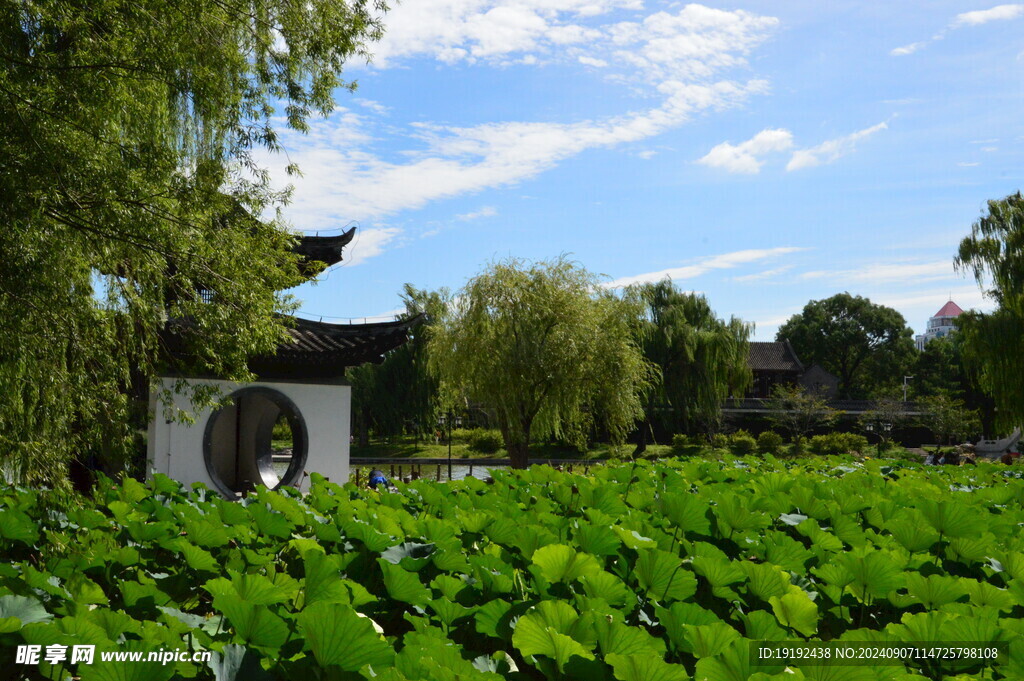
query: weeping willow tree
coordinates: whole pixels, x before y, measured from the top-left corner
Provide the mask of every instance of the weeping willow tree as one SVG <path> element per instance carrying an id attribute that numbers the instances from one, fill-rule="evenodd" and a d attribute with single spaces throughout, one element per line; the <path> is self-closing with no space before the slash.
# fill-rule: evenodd
<path id="1" fill-rule="evenodd" d="M 428 368 L 427 344 L 430 331 L 438 324 L 442 323 L 447 313 L 447 291 L 433 292 L 418 289 L 406 283 L 402 297 L 406 309 L 399 317 L 405 319 L 420 318 L 421 322 L 410 330 L 407 342 L 388 353 L 382 364 L 365 364 L 350 370 L 347 374 L 353 389 L 353 425 L 361 446 L 367 445 L 371 430 L 377 435 L 390 436 L 413 432 L 420 434 L 434 429 L 435 418 L 440 410 L 440 392 L 437 378 Z"/>
<path id="2" fill-rule="evenodd" d="M 996 309 L 990 313 L 967 311 L 956 319 L 965 363 L 976 373 L 980 386 L 994 398 L 996 427 L 1008 431 L 1024 422 L 1024 196 L 1019 192 L 1003 199 L 988 201 L 988 214 L 975 222 L 970 235 L 962 240 L 954 264 L 959 271 L 971 271 L 987 297 L 996 303 Z"/>
<path id="3" fill-rule="evenodd" d="M 638 327 L 638 337 L 646 358 L 659 369 L 659 379 L 646 394 L 645 427 L 641 432 L 638 453 L 646 448 L 647 434 L 658 407 L 664 405 L 671 409 L 674 419 L 687 432 L 714 426 L 719 421 L 723 402 L 730 396 L 742 396 L 753 380 L 747 361 L 752 325 L 733 317 L 726 321 L 717 317 L 704 296 L 679 291 L 669 279 L 660 282 L 635 285 L 626 290 L 625 297 L 639 304 L 644 314 Z"/>
<path id="4" fill-rule="evenodd" d="M 278 145 L 272 121 L 282 115 L 290 127 L 304 131 L 309 115 L 333 111 L 335 89 L 352 85 L 339 77 L 345 60 L 365 53 L 365 44 L 380 35 L 379 6 L 336 0 L 259 0 L 172 2 L 165 0 L 75 0 L 66 2 L 0 1 L 0 211 L 4 232 L 0 242 L 0 460 L 6 476 L 25 482 L 60 483 L 69 460 L 97 458 L 116 463 L 138 447 L 138 427 L 146 418 L 137 401 L 162 360 L 162 332 L 169 317 L 182 320 L 179 340 L 194 359 L 188 372 L 247 379 L 246 358 L 273 350 L 284 334 L 281 313 L 291 311 L 290 300 L 279 292 L 301 281 L 290 247 L 293 239 L 280 218 L 254 221 L 285 198 L 271 188 L 254 155 Z"/>
<path id="5" fill-rule="evenodd" d="M 454 297 L 449 316 L 433 335 L 429 345 L 431 365 L 451 391 L 460 390 L 472 402 L 484 405 L 501 431 L 513 467 L 522 468 L 528 465 L 530 442 L 550 435 L 583 447 L 593 426 L 600 423 L 615 442 L 621 442 L 642 415 L 641 395 L 650 379 L 650 369 L 634 339 L 635 314 L 627 303 L 602 290 L 595 275 L 563 257 L 553 261 L 530 263 L 515 259 L 494 264 L 475 277 Z"/>

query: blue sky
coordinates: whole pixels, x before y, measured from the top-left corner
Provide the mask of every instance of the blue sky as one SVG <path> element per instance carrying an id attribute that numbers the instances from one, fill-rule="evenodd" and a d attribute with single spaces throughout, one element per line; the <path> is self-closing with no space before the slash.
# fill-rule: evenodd
<path id="1" fill-rule="evenodd" d="M 614 285 L 672 277 L 681 288 L 703 292 L 719 315 L 757 323 L 756 339 L 773 340 L 777 326 L 809 302 L 846 290 L 898 309 L 917 333 L 950 295 L 964 308 L 987 306 L 973 280 L 953 273 L 955 248 L 990 200 L 1024 189 L 1024 4 L 952 2 L 736 2 L 690 5 L 623 0 L 408 0 L 385 15 L 386 37 L 372 47 L 372 64 L 352 64 L 345 75 L 358 81 L 357 93 L 338 92 L 338 109 L 304 135 L 283 131 L 284 153 L 265 160 L 279 184 L 294 184 L 293 200 L 283 213 L 298 230 L 326 230 L 358 223 L 359 233 L 344 262 L 314 284 L 295 289 L 307 314 L 341 318 L 385 316 L 400 307 L 401 285 L 457 289 L 493 259 L 547 259 L 564 252 Z M 304 176 L 289 179 L 282 170 L 288 162 L 298 163 Z"/>

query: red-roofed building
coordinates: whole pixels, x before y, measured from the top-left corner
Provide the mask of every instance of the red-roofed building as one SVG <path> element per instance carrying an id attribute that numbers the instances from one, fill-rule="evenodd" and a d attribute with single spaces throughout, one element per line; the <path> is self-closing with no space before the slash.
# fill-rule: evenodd
<path id="1" fill-rule="evenodd" d="M 964 311 L 954 302 L 950 300 L 940 308 L 936 314 L 929 319 L 925 333 L 916 337 L 915 344 L 918 350 L 922 351 L 927 343 L 933 339 L 947 336 L 956 331 L 955 320 Z"/>

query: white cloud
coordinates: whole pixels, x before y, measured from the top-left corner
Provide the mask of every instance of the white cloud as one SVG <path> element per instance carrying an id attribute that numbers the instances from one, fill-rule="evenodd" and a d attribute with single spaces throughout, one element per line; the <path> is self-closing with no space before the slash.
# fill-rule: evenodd
<path id="1" fill-rule="evenodd" d="M 922 41 L 896 48 L 890 51 L 890 55 L 897 56 L 903 56 L 911 54 L 926 46 L 931 42 L 943 40 L 948 32 L 970 26 L 978 26 L 994 21 L 1009 20 L 1024 16 L 1024 4 L 1006 4 L 996 6 L 987 10 L 978 10 L 959 14 L 942 30 L 933 36 L 930 41 Z"/>
<path id="2" fill-rule="evenodd" d="M 468 213 L 456 215 L 456 219 L 463 221 L 469 221 L 486 217 L 491 217 L 497 215 L 497 209 L 492 206 L 484 206 L 478 210 Z"/>
<path id="3" fill-rule="evenodd" d="M 835 283 L 857 283 L 861 282 L 880 283 L 912 282 L 919 283 L 956 278 L 951 259 L 945 259 L 940 261 L 927 262 L 901 261 L 882 263 L 871 263 L 856 269 L 838 270 L 822 270 L 806 272 L 800 275 L 800 279 L 819 279 L 826 278 Z"/>
<path id="4" fill-rule="evenodd" d="M 923 42 L 916 42 L 900 47 L 895 48 L 889 53 L 893 56 L 903 56 L 912 54 L 927 45 L 927 40 Z"/>
<path id="5" fill-rule="evenodd" d="M 779 247 L 768 249 L 747 249 L 708 257 L 688 265 L 619 278 L 605 284 L 606 288 L 619 288 L 638 283 L 653 283 L 668 278 L 675 281 L 694 278 L 715 270 L 730 269 L 745 264 L 805 250 L 797 247 Z"/>
<path id="6" fill-rule="evenodd" d="M 355 266 L 383 252 L 386 246 L 402 234 L 402 229 L 391 227 L 375 228 L 357 229 L 355 239 L 345 250 L 345 261 L 348 266 Z"/>
<path id="7" fill-rule="evenodd" d="M 273 156 L 266 161 L 275 177 L 284 178 L 283 167 L 288 160 L 298 163 L 305 177 L 293 179 L 296 188 L 288 215 L 300 228 L 314 228 L 331 216 L 353 219 L 364 219 L 421 207 L 432 201 L 509 185 L 534 176 L 583 151 L 644 140 L 683 123 L 694 114 L 707 109 L 739 105 L 749 94 L 763 91 L 763 82 L 753 81 L 744 85 L 726 81 L 707 85 L 679 83 L 668 91 L 664 103 L 655 109 L 597 121 L 586 120 L 576 123 L 518 122 L 492 123 L 469 127 L 457 127 L 422 124 L 414 126 L 414 135 L 422 148 L 407 153 L 408 162 L 389 162 L 364 149 L 362 144 L 338 144 L 337 140 L 372 139 L 359 119 L 350 115 L 338 123 L 333 119 L 313 124 L 307 136 L 286 130 L 281 131 L 281 141 L 289 157 Z"/>
<path id="8" fill-rule="evenodd" d="M 644 150 L 637 153 L 636 155 L 641 158 L 645 160 L 649 160 L 655 156 L 656 156 L 658 152 L 653 150 Z"/>
<path id="9" fill-rule="evenodd" d="M 979 149 L 983 152 L 987 152 L 989 153 L 998 151 L 998 147 L 992 146 L 988 146 L 986 147 L 982 147 Z"/>
<path id="10" fill-rule="evenodd" d="M 772 278 L 789 271 L 793 268 L 793 265 L 786 265 L 781 267 L 767 270 L 757 273 L 734 277 L 732 281 L 741 282 L 759 281 Z"/>
<path id="11" fill-rule="evenodd" d="M 829 140 L 809 149 L 798 150 L 794 152 L 786 168 L 790 171 L 808 168 L 830 163 L 855 150 L 857 143 L 879 131 L 887 129 L 888 125 L 885 121 L 873 126 L 842 137 Z"/>
<path id="12" fill-rule="evenodd" d="M 975 167 L 980 165 L 980 162 L 959 162 L 957 165 L 960 167 Z"/>
<path id="13" fill-rule="evenodd" d="M 298 228 L 312 229 L 341 220 L 365 220 L 421 207 L 434 201 L 510 185 L 531 178 L 586 150 L 642 141 L 685 123 L 696 114 L 739 106 L 750 96 L 768 91 L 767 83 L 754 77 L 742 83 L 720 76 L 725 71 L 746 66 L 746 56 L 772 33 L 779 20 L 742 11 L 725 11 L 692 4 L 670 12 L 660 11 L 637 21 L 625 22 L 605 16 L 614 11 L 642 9 L 640 0 L 435 0 L 400 4 L 386 16 L 387 34 L 374 50 L 378 67 L 401 66 L 403 58 L 426 57 L 445 63 L 473 63 L 484 65 L 556 61 L 565 64 L 605 65 L 614 88 L 626 83 L 652 104 L 615 116 L 571 122 L 505 121 L 463 127 L 424 122 L 401 123 L 392 119 L 386 126 L 368 112 L 385 113 L 375 101 L 355 102 L 369 110 L 365 116 L 340 108 L 328 120 L 312 122 L 307 136 L 282 128 L 279 139 L 287 154 L 263 159 L 273 178 L 292 181 L 295 189 L 287 215 Z M 294 161 L 304 177 L 287 179 L 283 167 Z M 375 148 L 386 135 L 391 156 L 384 157 Z"/>
<path id="14" fill-rule="evenodd" d="M 735 146 L 727 142 L 723 142 L 711 149 L 709 153 L 696 162 L 713 167 L 720 168 L 732 173 L 757 174 L 764 162 L 757 158 L 772 152 L 785 151 L 792 147 L 792 134 L 786 129 L 765 129 L 758 133 L 750 139 Z"/>
<path id="15" fill-rule="evenodd" d="M 972 26 L 981 25 L 992 21 L 1013 19 L 1024 15 L 1024 4 L 1004 4 L 985 10 L 973 11 L 959 14 L 950 24 L 950 28 L 958 28 L 964 26 Z"/>
<path id="16" fill-rule="evenodd" d="M 608 66 L 608 62 L 604 61 L 605 60 L 585 56 L 581 56 L 577 59 L 582 64 L 599 68 L 604 68 Z"/>

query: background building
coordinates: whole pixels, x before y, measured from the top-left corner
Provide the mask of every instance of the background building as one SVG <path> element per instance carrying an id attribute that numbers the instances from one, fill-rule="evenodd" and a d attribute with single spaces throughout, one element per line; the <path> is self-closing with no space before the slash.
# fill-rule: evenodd
<path id="1" fill-rule="evenodd" d="M 929 319 L 925 333 L 915 337 L 915 344 L 918 350 L 922 351 L 927 343 L 933 339 L 943 337 L 955 332 L 955 320 L 964 311 L 954 302 L 950 299 L 936 314 Z"/>

